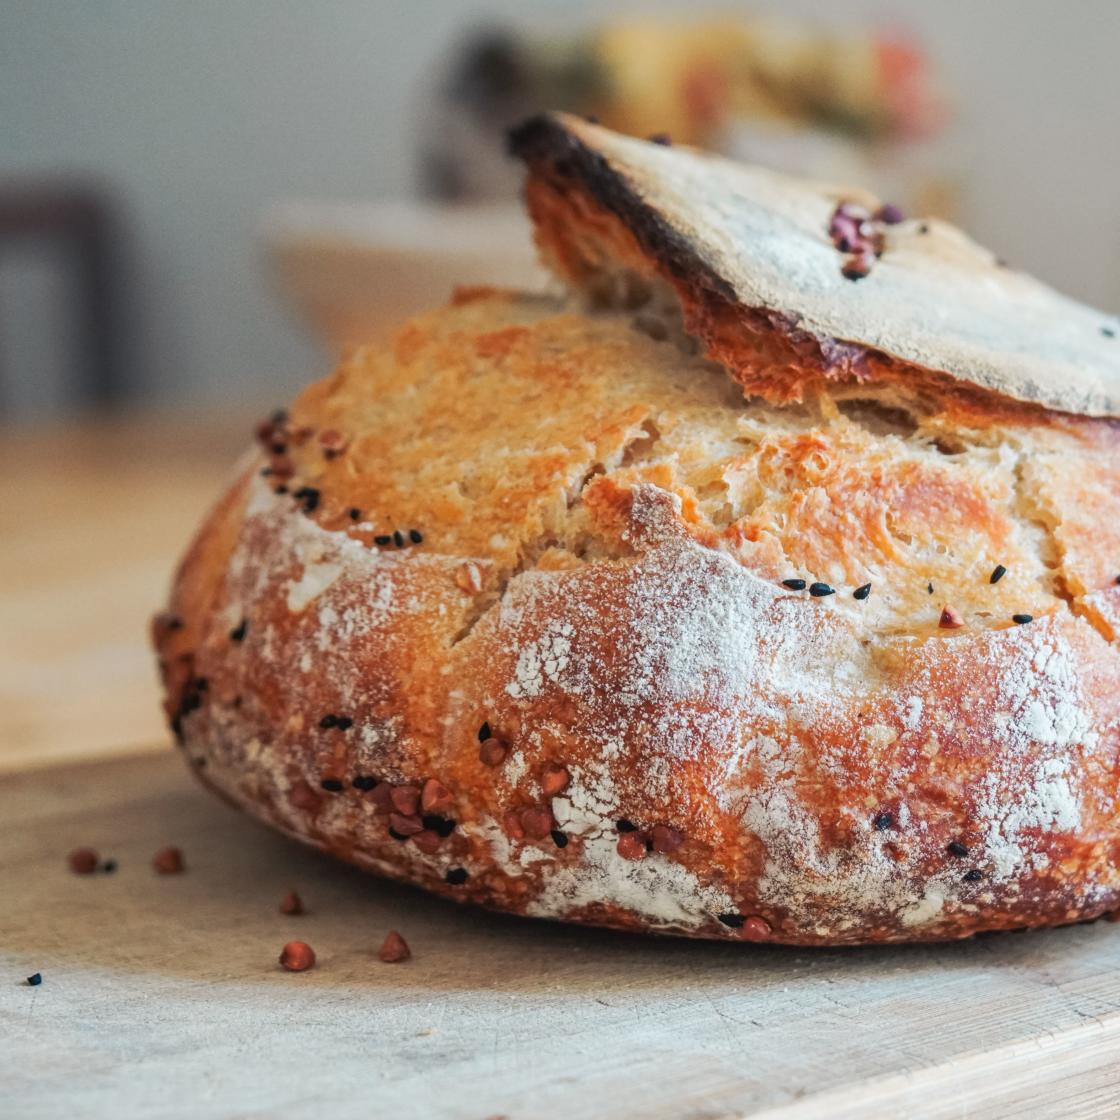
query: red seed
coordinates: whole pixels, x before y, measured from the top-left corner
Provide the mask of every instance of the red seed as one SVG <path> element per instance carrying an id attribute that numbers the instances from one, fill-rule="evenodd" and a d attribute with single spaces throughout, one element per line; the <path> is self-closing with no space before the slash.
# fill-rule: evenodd
<path id="1" fill-rule="evenodd" d="M 569 771 L 564 767 L 553 763 L 548 763 L 543 767 L 541 777 L 541 788 L 546 797 L 553 797 L 563 791 L 568 785 L 570 781 Z"/>
<path id="2" fill-rule="evenodd" d="M 748 916 L 740 929 L 740 937 L 745 940 L 757 942 L 768 940 L 772 932 L 770 924 L 760 916 Z"/>
<path id="3" fill-rule="evenodd" d="M 412 841 L 416 847 L 426 854 L 434 854 L 440 846 L 442 839 L 438 833 L 430 829 L 424 829 L 412 836 Z"/>
<path id="4" fill-rule="evenodd" d="M 874 258 L 873 254 L 867 251 L 862 251 L 846 258 L 841 270 L 844 277 L 850 280 L 859 280 L 870 274 Z"/>
<path id="5" fill-rule="evenodd" d="M 637 831 L 621 833 L 617 845 L 617 850 L 620 856 L 628 860 L 637 861 L 645 858 L 647 852 L 644 834 Z"/>
<path id="6" fill-rule="evenodd" d="M 157 852 L 153 858 L 152 865 L 157 872 L 162 875 L 181 873 L 184 869 L 184 863 L 181 850 L 173 846 L 168 846 Z"/>
<path id="7" fill-rule="evenodd" d="M 437 780 L 433 778 L 424 783 L 420 802 L 422 810 L 426 813 L 440 813 L 452 806 L 454 799 L 449 789 Z"/>
<path id="8" fill-rule="evenodd" d="M 300 941 L 293 941 L 284 945 L 279 960 L 284 969 L 294 972 L 306 971 L 314 966 L 316 959 L 314 951 L 307 943 Z"/>
<path id="9" fill-rule="evenodd" d="M 408 960 L 411 956 L 410 948 L 401 935 L 395 930 L 391 930 L 386 936 L 378 952 L 378 956 L 381 961 L 387 963 L 399 963 Z"/>
<path id="10" fill-rule="evenodd" d="M 423 824 L 418 816 L 392 812 L 389 816 L 389 824 L 393 831 L 405 836 L 414 836 L 424 830 Z"/>
<path id="11" fill-rule="evenodd" d="M 280 912 L 287 915 L 301 915 L 305 912 L 301 898 L 295 891 L 290 891 L 282 900 L 279 906 Z"/>
<path id="12" fill-rule="evenodd" d="M 69 852 L 68 863 L 71 871 L 77 874 L 91 874 L 96 871 L 99 861 L 98 853 L 90 848 L 79 848 Z"/>
<path id="13" fill-rule="evenodd" d="M 289 801 L 293 808 L 313 814 L 317 814 L 321 808 L 322 798 L 306 781 L 299 779 L 292 783 L 288 797 Z"/>
<path id="14" fill-rule="evenodd" d="M 657 825 L 651 830 L 651 840 L 653 851 L 663 854 L 669 854 L 678 850 L 683 842 L 683 836 L 679 831 L 664 825 Z"/>
<path id="15" fill-rule="evenodd" d="M 392 807 L 392 789 L 387 783 L 383 782 L 377 785 L 368 795 L 369 799 L 380 813 L 387 813 L 391 811 Z"/>
<path id="16" fill-rule="evenodd" d="M 501 740 L 492 737 L 481 742 L 479 750 L 479 759 L 485 765 L 495 767 L 499 766 L 504 760 L 507 752 L 505 744 Z"/>
<path id="17" fill-rule="evenodd" d="M 521 822 L 526 834 L 535 839 L 542 839 L 549 836 L 554 826 L 554 818 L 550 809 L 543 807 L 531 807 L 521 812 Z"/>
<path id="18" fill-rule="evenodd" d="M 326 429 L 319 434 L 318 441 L 322 450 L 327 458 L 332 458 L 344 452 L 348 445 L 348 439 L 335 429 Z"/>
<path id="19" fill-rule="evenodd" d="M 958 611 L 951 606 L 946 605 L 942 610 L 939 621 L 939 627 L 945 629 L 958 629 L 964 627 L 964 620 Z"/>
<path id="20" fill-rule="evenodd" d="M 390 795 L 392 804 L 399 813 L 406 815 L 413 815 L 418 811 L 420 800 L 420 791 L 415 785 L 403 785 L 393 788 Z"/>

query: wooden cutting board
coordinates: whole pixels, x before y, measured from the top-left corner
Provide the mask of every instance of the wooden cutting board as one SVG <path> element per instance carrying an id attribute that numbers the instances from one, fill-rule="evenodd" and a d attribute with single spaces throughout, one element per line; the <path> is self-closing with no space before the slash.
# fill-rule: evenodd
<path id="1" fill-rule="evenodd" d="M 639 938 L 485 914 L 373 879 L 270 833 L 198 789 L 173 753 L 163 753 L 12 774 L 0 779 L 0 1112 L 7 1120 L 46 1117 L 488 1118 L 793 1118 L 1115 1116 L 1120 1105 L 1120 926 L 1104 923 L 1046 932 L 999 935 L 948 946 L 826 951 Z M 66 852 L 83 844 L 120 861 L 116 873 L 77 877 L 66 868 Z M 283 942 L 298 938 L 313 944 L 319 959 L 314 971 L 289 975 L 275 963 Z M 380 964 L 375 951 L 390 927 L 401 931 L 415 954 L 405 965 Z M 189 869 L 181 876 L 156 876 L 150 856 L 166 843 L 182 846 Z M 301 892 L 310 913 L 283 917 L 277 902 L 292 887 Z M 38 970 L 43 984 L 29 988 L 22 979 Z"/>

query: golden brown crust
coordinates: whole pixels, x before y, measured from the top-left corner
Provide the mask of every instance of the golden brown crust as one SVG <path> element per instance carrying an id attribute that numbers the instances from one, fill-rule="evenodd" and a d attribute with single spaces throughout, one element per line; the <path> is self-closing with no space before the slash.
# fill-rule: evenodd
<path id="1" fill-rule="evenodd" d="M 1120 618 L 1118 440 L 1112 423 L 1015 408 L 1002 412 L 926 388 L 911 400 L 816 389 L 799 407 L 744 402 L 722 370 L 649 335 L 626 313 L 576 314 L 548 301 L 479 292 L 402 327 L 389 351 L 358 351 L 262 433 L 267 446 L 211 516 L 184 562 L 156 637 L 180 743 L 206 783 L 274 826 L 365 867 L 452 896 L 520 913 L 687 934 L 821 944 L 964 937 L 981 930 L 1085 920 L 1120 904 L 1116 819 L 1120 707 L 1112 620 Z M 782 586 L 783 578 L 828 581 L 837 593 L 821 598 Z M 938 625 L 950 606 L 964 625 Z"/>
<path id="2" fill-rule="evenodd" d="M 567 114 L 553 113 L 533 119 L 512 133 L 512 148 L 530 165 L 527 199 L 545 262 L 568 281 L 590 291 L 621 270 L 670 283 L 680 301 L 688 331 L 751 392 L 776 400 L 800 400 L 816 381 L 901 383 L 914 392 L 928 385 L 944 393 L 950 386 L 993 403 L 1018 401 L 1091 416 L 1120 416 L 1120 320 L 1077 303 L 1008 268 L 944 221 L 909 221 L 886 230 L 885 250 L 864 280 L 852 281 L 842 274 L 844 258 L 829 239 L 830 215 L 845 200 L 874 211 L 880 203 L 864 191 L 814 184 L 695 152 L 627 138 Z"/>

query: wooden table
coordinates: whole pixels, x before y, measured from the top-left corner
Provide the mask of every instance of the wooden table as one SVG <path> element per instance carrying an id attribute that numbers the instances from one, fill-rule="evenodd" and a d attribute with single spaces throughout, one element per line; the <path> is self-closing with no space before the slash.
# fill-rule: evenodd
<path id="1" fill-rule="evenodd" d="M 0 433 L 0 770 L 55 759 L 95 756 L 162 743 L 166 737 L 147 634 L 148 619 L 163 603 L 172 569 L 204 511 L 215 498 L 238 453 L 251 442 L 252 413 L 238 409 L 231 415 L 203 415 L 187 419 L 161 416 L 98 420 L 68 427 Z"/>
<path id="2" fill-rule="evenodd" d="M 227 430 L 121 426 L 4 445 L 5 522 L 0 549 L 1 721 L 0 858 L 0 1115 L 9 1120 L 55 1117 L 378 1117 L 722 1120 L 744 1116 L 792 1120 L 858 1117 L 1114 1117 L 1120 1112 L 1120 926 L 1105 923 L 1040 933 L 993 936 L 958 945 L 869 950 L 813 951 L 631 937 L 479 913 L 369 878 L 269 833 L 202 792 L 164 743 L 142 628 L 174 556 L 242 439 L 244 423 Z M 280 946 L 293 937 L 309 941 L 320 958 L 311 972 L 288 975 L 275 964 Z M 73 875 L 65 853 L 89 844 L 120 864 L 115 874 Z M 405 965 L 380 964 L 375 951 L 389 927 L 401 930 L 415 954 Z M 153 851 L 171 842 L 186 852 L 186 874 L 158 877 L 149 866 Z M 291 887 L 303 894 L 309 914 L 285 918 L 276 904 Z M 128 743 L 161 749 L 104 758 Z M 21 982 L 41 971 L 41 987 Z"/>

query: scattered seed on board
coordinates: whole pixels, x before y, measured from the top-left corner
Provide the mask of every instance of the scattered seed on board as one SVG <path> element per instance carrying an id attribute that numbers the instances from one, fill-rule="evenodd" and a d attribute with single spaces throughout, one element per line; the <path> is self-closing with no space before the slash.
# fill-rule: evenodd
<path id="1" fill-rule="evenodd" d="M 92 874 L 97 870 L 99 859 L 98 853 L 94 849 L 88 848 L 78 848 L 69 853 L 68 862 L 70 870 L 77 874 Z"/>
<path id="2" fill-rule="evenodd" d="M 305 914 L 305 912 L 301 897 L 296 891 L 290 891 L 284 896 L 279 905 L 279 909 L 281 913 L 292 916 Z"/>
<path id="3" fill-rule="evenodd" d="M 307 943 L 300 941 L 293 941 L 284 945 L 279 958 L 279 962 L 285 970 L 293 972 L 300 972 L 308 970 L 315 965 L 316 957 L 313 949 Z"/>
<path id="4" fill-rule="evenodd" d="M 153 858 L 152 863 L 154 869 L 161 875 L 178 874 L 183 872 L 185 867 L 182 852 L 178 847 L 168 846 L 158 851 Z"/>
<path id="5" fill-rule="evenodd" d="M 378 958 L 385 963 L 400 963 L 408 960 L 411 956 L 410 948 L 402 936 L 395 930 L 390 930 L 386 936 L 378 952 Z"/>

